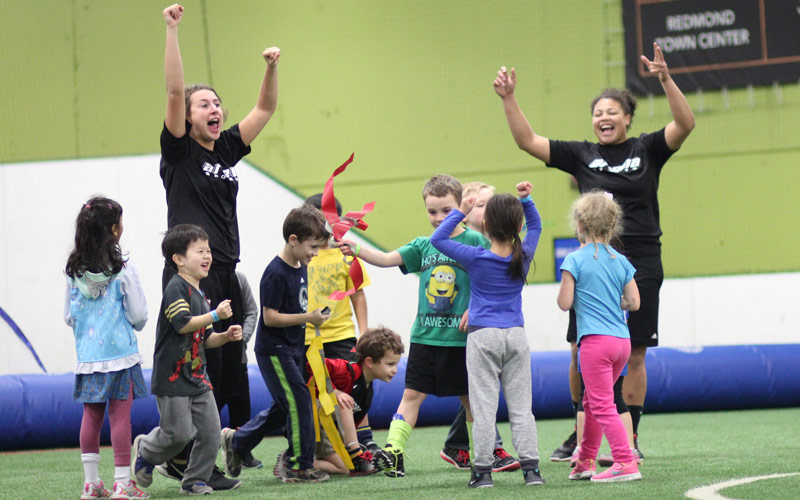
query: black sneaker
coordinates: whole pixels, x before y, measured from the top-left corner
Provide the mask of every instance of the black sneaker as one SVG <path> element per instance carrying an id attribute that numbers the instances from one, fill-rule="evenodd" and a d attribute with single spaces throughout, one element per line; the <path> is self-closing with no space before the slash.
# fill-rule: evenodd
<path id="1" fill-rule="evenodd" d="M 494 460 L 492 468 L 492 472 L 514 471 L 520 469 L 520 464 L 518 460 L 507 453 L 502 447 L 498 447 L 493 451 Z"/>
<path id="2" fill-rule="evenodd" d="M 287 483 L 305 482 L 310 483 L 324 482 L 329 480 L 330 476 L 325 472 L 314 469 L 307 469 L 295 470 L 288 468 L 283 473 L 281 477 L 282 482 Z"/>
<path id="3" fill-rule="evenodd" d="M 259 469 L 263 468 L 263 463 L 259 460 L 255 458 L 252 454 L 248 454 L 248 455 L 242 458 L 241 467 L 245 469 Z"/>
<path id="4" fill-rule="evenodd" d="M 372 453 L 365 449 L 360 451 L 356 456 L 351 457 L 354 468 L 350 470 L 349 474 L 351 477 L 371 475 L 379 471 L 379 469 L 373 465 L 373 457 Z"/>
<path id="5" fill-rule="evenodd" d="M 173 480 L 182 481 L 187 464 L 185 461 L 178 462 L 174 459 L 171 459 L 163 464 L 156 466 L 155 469 L 163 476 Z"/>
<path id="6" fill-rule="evenodd" d="M 570 460 L 577 445 L 577 436 L 576 431 L 573 431 L 571 435 L 565 440 L 563 444 L 553 451 L 549 459 L 554 462 L 565 462 Z"/>
<path id="7" fill-rule="evenodd" d="M 634 447 L 635 453 L 634 451 L 635 459 L 637 456 L 639 462 L 644 459 L 644 456 L 640 450 L 638 444 L 638 434 L 634 434 Z"/>
<path id="8" fill-rule="evenodd" d="M 405 477 L 404 464 L 404 457 L 403 452 L 388 446 L 384 450 L 388 456 L 391 462 L 391 466 L 385 468 L 384 472 L 385 476 L 398 478 L 401 477 Z"/>
<path id="9" fill-rule="evenodd" d="M 214 491 L 232 490 L 238 488 L 241 484 L 240 480 L 231 479 L 226 477 L 221 469 L 215 465 L 210 478 L 207 483 Z"/>
<path id="10" fill-rule="evenodd" d="M 473 467 L 470 480 L 468 484 L 468 488 L 489 488 L 493 487 L 493 481 L 490 472 L 482 473 L 476 472 Z"/>
<path id="11" fill-rule="evenodd" d="M 444 448 L 440 453 L 440 457 L 447 462 L 451 464 L 458 469 L 467 470 L 471 469 L 472 466 L 469 452 L 460 449 L 452 448 Z"/>
<path id="12" fill-rule="evenodd" d="M 545 484 L 545 480 L 541 476 L 540 471 L 538 465 L 533 469 L 523 470 L 523 473 L 526 486 L 530 486 L 541 485 Z"/>
<path id="13" fill-rule="evenodd" d="M 221 447 L 225 470 L 231 477 L 237 477 L 240 475 L 242 466 L 242 458 L 234 452 L 233 445 L 233 439 L 237 431 L 226 427 L 221 430 Z"/>

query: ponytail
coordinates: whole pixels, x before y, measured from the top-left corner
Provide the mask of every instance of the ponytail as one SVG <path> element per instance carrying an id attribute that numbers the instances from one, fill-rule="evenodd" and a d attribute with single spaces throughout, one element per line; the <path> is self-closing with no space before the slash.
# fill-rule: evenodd
<path id="1" fill-rule="evenodd" d="M 512 253 L 508 271 L 510 276 L 514 279 L 522 280 L 526 282 L 526 275 L 524 267 L 524 263 L 522 246 L 518 233 L 512 238 Z"/>

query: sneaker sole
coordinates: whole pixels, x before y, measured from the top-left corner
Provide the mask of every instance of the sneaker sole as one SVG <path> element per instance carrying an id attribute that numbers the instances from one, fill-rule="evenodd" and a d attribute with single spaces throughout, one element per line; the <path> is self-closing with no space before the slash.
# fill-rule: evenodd
<path id="1" fill-rule="evenodd" d="M 462 470 L 471 470 L 471 466 L 461 466 L 453 459 L 442 451 L 440 451 L 440 458 L 441 458 L 448 463 L 452 465 L 457 469 Z"/>
<path id="2" fill-rule="evenodd" d="M 227 436 L 230 432 L 236 432 L 227 427 L 221 430 L 221 440 L 220 447 L 225 471 L 229 476 L 234 477 L 239 477 L 241 470 L 242 466 L 240 463 L 238 473 L 234 474 L 229 466 L 228 459 L 228 447 L 226 446 Z"/>
<path id="3" fill-rule="evenodd" d="M 642 479 L 641 473 L 637 472 L 638 473 L 633 473 L 603 478 L 597 478 L 597 476 L 593 476 L 591 479 L 592 482 L 614 482 L 633 481 Z"/>
<path id="4" fill-rule="evenodd" d="M 568 477 L 569 480 L 589 480 L 595 475 L 596 471 L 585 471 L 580 473 L 574 474 L 570 474 Z"/>
<path id="5" fill-rule="evenodd" d="M 289 478 L 284 477 L 280 479 L 284 483 L 317 483 L 329 481 L 329 477 L 322 479 L 309 479 Z"/>
<path id="6" fill-rule="evenodd" d="M 384 474 L 385 476 L 395 478 L 401 478 L 405 477 L 405 473 L 404 472 L 396 471 L 385 471 Z"/>
<path id="7" fill-rule="evenodd" d="M 555 462 L 566 462 L 571 460 L 572 456 L 572 454 L 568 455 L 570 456 L 555 455 L 551 455 L 550 457 L 550 461 Z"/>
<path id="8" fill-rule="evenodd" d="M 468 485 L 469 488 L 476 489 L 487 488 L 491 488 L 493 487 L 493 483 L 489 483 L 491 484 L 472 485 Z"/>

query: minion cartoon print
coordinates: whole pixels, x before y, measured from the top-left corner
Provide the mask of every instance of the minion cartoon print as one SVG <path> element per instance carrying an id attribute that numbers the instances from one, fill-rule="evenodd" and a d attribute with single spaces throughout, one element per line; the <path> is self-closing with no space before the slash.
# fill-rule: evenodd
<path id="1" fill-rule="evenodd" d="M 456 271 L 452 267 L 445 265 L 439 265 L 432 269 L 429 277 L 429 281 L 425 293 L 430 306 L 434 311 L 441 312 L 447 311 L 452 308 L 453 302 L 459 291 L 458 285 L 456 283 Z"/>

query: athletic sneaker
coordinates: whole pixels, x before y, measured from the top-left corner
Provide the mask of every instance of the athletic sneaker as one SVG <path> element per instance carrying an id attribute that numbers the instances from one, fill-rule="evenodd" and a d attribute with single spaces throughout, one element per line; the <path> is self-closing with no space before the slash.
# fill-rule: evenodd
<path id="1" fill-rule="evenodd" d="M 351 477 L 371 475 L 378 472 L 380 470 L 373 465 L 373 457 L 372 453 L 365 449 L 362 449 L 360 453 L 354 457 L 351 457 L 354 467 L 350 470 L 349 474 Z"/>
<path id="2" fill-rule="evenodd" d="M 150 498 L 150 494 L 147 492 L 138 488 L 133 480 L 129 480 L 128 483 L 116 482 L 114 484 L 113 493 L 111 496 L 111 500 L 126 500 L 144 498 Z"/>
<path id="3" fill-rule="evenodd" d="M 498 447 L 493 451 L 494 460 L 492 468 L 492 472 L 513 471 L 520 469 L 520 464 L 518 460 L 507 453 L 502 447 Z"/>
<path id="4" fill-rule="evenodd" d="M 221 430 L 221 447 L 225 471 L 232 477 L 237 477 L 240 475 L 242 466 L 242 458 L 233 451 L 233 439 L 237 431 L 226 427 Z"/>
<path id="5" fill-rule="evenodd" d="M 242 457 L 241 467 L 245 469 L 259 469 L 263 468 L 263 464 L 260 460 L 256 459 L 253 455 L 248 453 L 249 455 Z"/>
<path id="6" fill-rule="evenodd" d="M 493 481 L 490 473 L 482 473 L 476 472 L 473 467 L 470 480 L 468 484 L 468 488 L 489 488 L 493 487 Z"/>
<path id="7" fill-rule="evenodd" d="M 447 462 L 451 464 L 458 469 L 468 470 L 471 469 L 471 461 L 469 452 L 464 450 L 453 448 L 445 448 L 440 451 L 440 457 Z"/>
<path id="8" fill-rule="evenodd" d="M 310 483 L 315 483 L 328 481 L 330 477 L 327 473 L 313 468 L 297 470 L 286 468 L 281 477 L 282 482 L 287 483 L 305 482 Z"/>
<path id="9" fill-rule="evenodd" d="M 156 470 L 165 477 L 178 481 L 182 481 L 187 464 L 186 462 L 180 463 L 176 462 L 173 458 L 166 462 L 155 467 Z"/>
<path id="10" fill-rule="evenodd" d="M 385 450 L 380 448 L 372 452 L 373 456 L 372 462 L 373 466 L 379 470 L 386 470 L 392 468 L 394 464 L 393 459 L 393 455 Z"/>
<path id="11" fill-rule="evenodd" d="M 214 490 L 209 486 L 205 483 L 201 482 L 196 482 L 190 486 L 182 485 L 180 492 L 183 494 L 194 495 L 208 495 L 212 494 Z"/>
<path id="12" fill-rule="evenodd" d="M 583 480 L 592 478 L 596 472 L 596 464 L 594 459 L 577 459 L 576 464 L 570 473 L 567 479 L 574 480 Z"/>
<path id="13" fill-rule="evenodd" d="M 640 450 L 638 444 L 638 434 L 634 434 L 634 447 L 635 451 L 634 455 L 637 457 L 639 462 L 644 459 L 644 456 Z"/>
<path id="14" fill-rule="evenodd" d="M 384 470 L 384 474 L 389 477 L 405 477 L 404 464 L 404 456 L 403 452 L 393 448 L 388 444 L 384 451 L 385 451 L 391 461 L 391 465 Z"/>
<path id="15" fill-rule="evenodd" d="M 542 485 L 546 482 L 541 476 L 538 465 L 533 469 L 523 470 L 523 474 L 526 486 L 531 486 Z"/>
<path id="16" fill-rule="evenodd" d="M 85 482 L 82 491 L 81 500 L 90 500 L 100 498 L 110 498 L 110 492 L 104 488 L 102 481 L 101 480 L 99 484 L 89 482 Z"/>
<path id="17" fill-rule="evenodd" d="M 603 472 L 590 477 L 592 482 L 609 482 L 626 481 L 641 480 L 642 478 L 635 460 L 628 463 L 615 462 L 610 468 Z"/>
<path id="18" fill-rule="evenodd" d="M 570 460 L 577 445 L 577 434 L 574 430 L 571 435 L 565 440 L 561 446 L 554 450 L 549 459 L 554 462 L 565 462 Z"/>
<path id="19" fill-rule="evenodd" d="M 221 469 L 215 465 L 210 478 L 209 478 L 207 485 L 216 491 L 223 491 L 236 489 L 241 485 L 241 481 L 226 477 Z"/>
<path id="20" fill-rule="evenodd" d="M 574 468 L 576 465 L 580 451 L 580 446 L 577 446 L 574 451 L 570 460 L 570 468 Z"/>
<path id="21" fill-rule="evenodd" d="M 598 465 L 602 467 L 609 467 L 614 464 L 612 463 L 614 462 L 613 458 L 611 454 L 606 453 L 604 454 L 599 454 L 596 461 Z"/>
<path id="22" fill-rule="evenodd" d="M 133 443 L 131 470 L 132 479 L 135 478 L 138 484 L 144 487 L 149 487 L 152 483 L 152 472 L 154 468 L 154 465 L 145 460 L 140 454 L 140 450 L 139 449 L 141 441 L 145 436 L 143 435 L 138 435 L 135 439 Z"/>
<path id="23" fill-rule="evenodd" d="M 280 478 L 286 469 L 285 455 L 288 450 L 283 450 L 277 454 L 277 458 L 275 466 L 273 468 L 273 475 Z"/>

